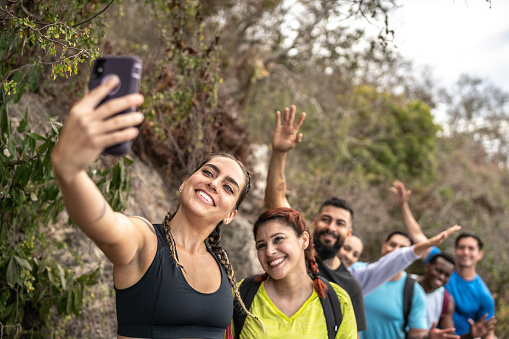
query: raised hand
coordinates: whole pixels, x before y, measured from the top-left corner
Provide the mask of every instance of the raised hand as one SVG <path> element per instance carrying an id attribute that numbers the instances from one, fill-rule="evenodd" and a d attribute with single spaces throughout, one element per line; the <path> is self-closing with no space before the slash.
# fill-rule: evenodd
<path id="1" fill-rule="evenodd" d="M 429 239 L 428 241 L 430 242 L 431 246 L 438 246 L 452 233 L 461 230 L 462 227 L 458 225 L 455 225 Z"/>
<path id="2" fill-rule="evenodd" d="M 115 116 L 114 115 L 131 107 L 136 107 L 142 104 L 144 98 L 139 94 L 134 94 L 111 100 L 97 107 L 100 102 L 115 88 L 119 81 L 118 77 L 112 77 L 109 81 L 93 90 L 73 106 L 63 128 L 58 141 L 52 154 L 52 162 L 57 175 L 63 179 L 70 179 L 75 175 L 89 166 L 105 148 L 122 142 L 134 139 L 138 134 L 138 130 L 135 126 L 143 122 L 143 114 L 137 112 L 122 114 Z"/>
<path id="3" fill-rule="evenodd" d="M 422 242 L 417 243 L 414 248 L 414 252 L 418 255 L 421 256 L 425 256 L 429 249 L 433 246 L 438 246 L 452 233 L 460 230 L 462 227 L 458 225 L 455 225 L 442 232 L 441 232 L 435 236 Z"/>
<path id="4" fill-rule="evenodd" d="M 294 125 L 294 121 L 296 108 L 293 104 L 289 109 L 285 108 L 283 115 L 283 119 L 281 123 L 281 112 L 279 111 L 276 112 L 276 125 L 272 139 L 272 143 L 273 151 L 285 152 L 285 153 L 294 148 L 301 142 L 302 138 L 302 133 L 298 133 L 299 130 L 306 116 L 306 113 L 302 112 L 297 122 Z"/>
<path id="5" fill-rule="evenodd" d="M 486 314 L 481 318 L 476 322 L 475 323 L 472 319 L 468 319 L 468 323 L 469 322 L 471 326 L 470 333 L 473 338 L 483 337 L 484 336 L 489 332 L 494 330 L 497 321 L 495 317 L 490 318 L 492 319 L 486 320 L 488 314 Z"/>
<path id="6" fill-rule="evenodd" d="M 396 180 L 390 190 L 393 192 L 396 198 L 398 203 L 400 206 L 407 202 L 408 202 L 409 199 L 412 193 L 412 191 L 410 190 L 406 190 L 405 185 L 401 182 L 398 180 Z"/>

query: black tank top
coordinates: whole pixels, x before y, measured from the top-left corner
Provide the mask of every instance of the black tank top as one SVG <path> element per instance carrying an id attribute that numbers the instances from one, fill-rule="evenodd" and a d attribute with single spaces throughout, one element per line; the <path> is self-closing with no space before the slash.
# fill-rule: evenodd
<path id="1" fill-rule="evenodd" d="M 117 334 L 128 337 L 151 338 L 212 338 L 223 339 L 224 332 L 230 323 L 233 315 L 233 297 L 225 270 L 220 264 L 217 258 L 207 246 L 207 248 L 218 264 L 221 271 L 221 284 L 218 290 L 209 294 L 202 293 L 195 290 L 187 283 L 180 268 L 178 268 L 171 254 L 162 225 L 156 223 L 155 228 L 158 241 L 157 252 L 153 261 L 144 276 L 135 284 L 128 288 L 120 290 L 116 288 Z"/>

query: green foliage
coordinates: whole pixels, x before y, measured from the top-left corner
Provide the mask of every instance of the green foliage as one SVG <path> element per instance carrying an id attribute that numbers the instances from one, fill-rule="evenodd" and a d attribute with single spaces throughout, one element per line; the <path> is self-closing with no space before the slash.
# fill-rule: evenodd
<path id="1" fill-rule="evenodd" d="M 425 104 L 419 101 L 406 102 L 403 98 L 384 93 L 379 93 L 371 87 L 359 87 L 354 94 L 353 103 L 352 128 L 348 135 L 356 141 L 348 144 L 348 152 L 363 169 L 370 178 L 370 182 L 377 182 L 394 178 L 414 178 L 418 177 L 424 182 L 433 178 L 436 167 L 435 157 L 438 126 L 434 124 L 430 110 Z"/>
<path id="2" fill-rule="evenodd" d="M 219 39 L 213 32 L 206 29 L 204 21 L 202 3 L 198 1 L 176 1 L 153 0 L 145 2 L 151 6 L 135 6 L 150 18 L 155 28 L 143 33 L 150 39 L 152 44 L 156 44 L 161 52 L 150 54 L 151 64 L 146 67 L 144 73 L 147 75 L 142 84 L 143 93 L 148 93 L 143 107 L 147 113 L 142 133 L 143 149 L 160 164 L 163 172 L 172 173 L 177 179 L 187 175 L 201 160 L 205 154 L 216 151 L 228 151 L 242 158 L 247 149 L 247 144 L 231 147 L 225 120 L 234 121 L 223 115 L 223 111 L 218 106 L 218 87 L 222 80 L 219 75 L 217 55 L 217 46 Z M 135 46 L 135 52 L 145 53 L 147 46 L 143 43 L 135 44 L 136 37 L 119 37 L 124 46 Z M 136 10 L 132 15 L 139 15 Z M 241 128 L 235 126 L 240 132 Z"/>
<path id="3" fill-rule="evenodd" d="M 215 52 L 217 42 L 215 37 L 211 39 L 204 30 L 204 26 L 200 3 L 196 1 L 153 1 L 160 8 L 154 14 L 160 29 L 169 31 L 168 24 L 174 25 L 163 39 L 167 52 L 167 57 L 161 61 L 160 68 L 176 70 L 170 74 L 162 74 L 171 77 L 171 84 L 160 86 L 160 90 L 152 98 L 151 104 L 153 114 L 158 109 L 158 113 L 165 112 L 160 119 L 154 119 L 156 123 L 166 124 L 169 128 L 166 134 L 173 132 L 177 125 L 191 123 L 196 128 L 207 123 L 204 113 L 203 105 L 209 108 L 215 106 L 217 98 L 217 86 L 220 81 L 217 71 Z M 191 132 L 189 145 L 195 144 L 198 149 L 203 147 L 203 133 L 199 128 Z"/>
<path id="4" fill-rule="evenodd" d="M 59 316 L 79 314 L 87 287 L 97 282 L 99 270 L 78 276 L 51 259 L 53 252 L 65 245 L 46 237 L 46 225 L 51 222 L 55 223 L 57 216 L 64 208 L 58 187 L 52 172 L 50 155 L 59 133 L 59 125 L 53 118 L 49 119 L 50 130 L 42 134 L 28 123 L 28 112 L 19 121 L 17 126 L 7 119 L 7 110 L 3 108 L 0 141 L 0 194 L 1 208 L 0 222 L 3 226 L 0 238 L 0 286 L 0 320 L 3 333 L 13 337 L 18 337 L 28 331 L 37 337 L 46 337 L 53 327 L 50 309 L 55 306 Z"/>
<path id="5" fill-rule="evenodd" d="M 99 55 L 97 40 L 103 32 L 104 25 L 98 20 L 94 20 L 94 25 L 84 25 L 88 20 L 76 23 L 80 19 L 92 16 L 97 7 L 98 2 L 80 1 L 59 2 L 51 1 L 9 3 L 8 7 L 0 7 L 0 11 L 6 20 L 0 25 L 0 77 L 2 84 L 0 91 L 0 222 L 2 226 L 0 236 L 0 332 L 10 338 L 25 336 L 34 338 L 65 337 L 63 325 L 68 317 L 79 315 L 89 287 L 97 283 L 100 273 L 100 268 L 78 275 L 53 259 L 62 251 L 69 251 L 64 243 L 51 238 L 47 225 L 57 222 L 57 217 L 64 208 L 59 189 L 53 174 L 50 159 L 51 152 L 57 140 L 61 126 L 55 118 L 48 118 L 47 122 L 39 126 L 31 126 L 28 110 L 21 117 L 9 117 L 8 103 L 17 103 L 27 90 L 36 91 L 40 85 L 39 80 L 55 79 L 59 76 L 68 77 L 78 72 L 78 64 L 85 62 L 90 62 Z M 121 209 L 125 204 L 129 188 L 129 178 L 126 178 L 124 164 L 121 160 L 111 170 L 95 171 L 94 177 L 114 209 Z"/>
<path id="6" fill-rule="evenodd" d="M 32 89 L 36 87 L 37 78 L 42 66 L 49 67 L 54 80 L 58 75 L 67 77 L 78 72 L 78 65 L 86 61 L 90 61 L 101 55 L 97 46 L 98 37 L 91 25 L 79 26 L 85 23 L 73 23 L 77 18 L 75 13 L 80 13 L 83 7 L 89 1 L 69 1 L 66 6 L 50 1 L 43 1 L 38 4 L 31 4 L 39 13 L 26 16 L 27 9 L 21 4 L 4 7 L 0 6 L 0 10 L 7 19 L 8 23 L 1 26 L 1 38 L 0 38 L 2 65 L 0 69 L 0 75 L 4 92 L 8 95 L 4 100 L 10 102 L 10 95 L 18 95 L 14 98 L 16 102 L 22 94 L 26 83 L 28 83 Z M 96 23 L 95 29 L 101 28 L 102 24 Z M 67 21 L 62 21 L 58 15 L 65 17 Z M 92 10 L 94 6 L 86 6 Z M 71 18 L 65 15 L 71 13 Z"/>

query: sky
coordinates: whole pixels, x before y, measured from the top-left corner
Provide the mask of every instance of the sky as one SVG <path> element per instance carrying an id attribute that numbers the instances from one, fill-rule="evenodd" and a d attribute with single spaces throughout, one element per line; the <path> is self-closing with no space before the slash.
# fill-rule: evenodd
<path id="1" fill-rule="evenodd" d="M 408 59 L 414 61 L 415 67 L 419 68 L 427 65 L 432 69 L 434 77 L 446 88 L 450 88 L 462 73 L 480 77 L 509 93 L 509 0 L 492 0 L 491 5 L 485 0 L 407 0 L 401 2 L 401 7 L 394 12 L 390 18 L 390 24 L 396 32 L 394 43 L 402 55 Z"/>

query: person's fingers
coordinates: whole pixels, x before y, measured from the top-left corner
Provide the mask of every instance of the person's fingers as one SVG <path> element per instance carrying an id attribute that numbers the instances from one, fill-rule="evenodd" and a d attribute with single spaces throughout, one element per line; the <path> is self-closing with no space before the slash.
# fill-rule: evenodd
<path id="1" fill-rule="evenodd" d="M 432 242 L 436 245 L 438 245 L 442 243 L 450 234 L 457 231 L 461 229 L 461 226 L 455 225 L 444 231 L 432 238 Z"/>
<path id="2" fill-rule="evenodd" d="M 131 113 L 120 114 L 105 121 L 99 124 L 97 124 L 96 131 L 99 134 L 105 134 L 113 132 L 119 130 L 139 125 L 143 121 L 144 117 L 143 113 L 136 112 Z"/>
<path id="3" fill-rule="evenodd" d="M 469 318 L 468 321 L 471 326 L 474 326 L 475 324 L 476 323 L 472 320 L 474 319 Z"/>
<path id="4" fill-rule="evenodd" d="M 134 127 L 130 127 L 107 134 L 102 134 L 104 135 L 99 136 L 95 139 L 94 146 L 102 147 L 104 148 L 121 143 L 127 141 L 132 140 L 137 137 L 139 133 L 138 129 Z"/>
<path id="5" fill-rule="evenodd" d="M 280 111 L 276 111 L 276 128 L 277 128 L 281 126 L 281 120 L 280 122 L 281 117 L 281 113 Z"/>
<path id="6" fill-rule="evenodd" d="M 430 331 L 431 331 L 436 328 L 437 324 L 437 320 L 436 322 L 435 320 L 429 330 Z"/>
<path id="7" fill-rule="evenodd" d="M 290 107 L 289 118 L 288 123 L 289 121 L 289 126 L 292 126 L 293 124 L 294 119 L 295 115 L 296 108 L 295 105 L 291 105 Z"/>
<path id="8" fill-rule="evenodd" d="M 490 329 L 488 330 L 492 330 L 495 326 L 497 322 L 496 318 L 494 317 L 492 317 L 492 318 L 487 321 L 486 322 L 486 326 Z"/>
<path id="9" fill-rule="evenodd" d="M 139 94 L 131 94 L 118 98 L 110 100 L 98 107 L 95 112 L 95 116 L 97 119 L 104 120 L 109 118 L 115 114 L 122 112 L 128 109 L 133 107 L 137 107 L 143 103 L 143 96 Z"/>
<path id="10" fill-rule="evenodd" d="M 285 107 L 283 115 L 283 124 L 286 125 L 288 124 L 289 110 L 287 107 Z"/>
<path id="11" fill-rule="evenodd" d="M 302 141 L 303 134 L 301 133 L 297 135 L 296 142 L 299 143 Z"/>
<path id="12" fill-rule="evenodd" d="M 304 112 L 302 112 L 300 116 L 295 125 L 295 127 L 298 131 L 299 130 L 303 123 L 306 117 L 306 113 Z"/>
<path id="13" fill-rule="evenodd" d="M 86 94 L 82 100 L 82 104 L 91 106 L 92 107 L 96 107 L 115 87 L 119 84 L 120 80 L 117 75 L 113 75 L 104 83 L 95 88 L 87 94 Z"/>
<path id="14" fill-rule="evenodd" d="M 441 244 L 449 235 L 450 234 L 457 230 L 461 229 L 461 227 L 457 225 L 450 227 L 448 230 L 440 232 L 440 233 L 433 237 L 429 239 L 429 243 L 432 245 L 436 246 Z"/>
<path id="15" fill-rule="evenodd" d="M 451 234 L 457 231 L 461 230 L 462 226 L 458 225 L 455 225 L 451 227 L 445 231 L 446 235 L 447 238 L 450 234 Z"/>

